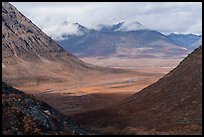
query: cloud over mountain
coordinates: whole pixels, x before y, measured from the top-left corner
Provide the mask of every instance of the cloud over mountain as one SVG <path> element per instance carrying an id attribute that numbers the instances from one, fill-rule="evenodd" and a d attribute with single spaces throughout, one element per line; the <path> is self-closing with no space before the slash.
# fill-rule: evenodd
<path id="1" fill-rule="evenodd" d="M 20 11 L 28 17 L 44 31 L 54 38 L 56 37 L 60 37 L 64 34 L 79 34 L 76 25 L 61 26 L 60 24 L 66 20 L 72 22 L 76 22 L 85 26 L 88 28 L 96 28 L 100 24 L 105 24 L 109 25 L 116 24 L 123 21 L 131 23 L 129 24 L 124 24 L 126 30 L 130 30 L 135 29 L 135 26 L 130 24 L 136 21 L 138 21 L 148 28 L 159 31 L 166 34 L 173 32 L 182 33 L 189 33 L 202 34 L 202 2 L 169 2 L 171 3 L 165 2 L 124 2 L 94 2 L 78 2 L 76 3 L 72 2 L 62 3 L 64 2 L 56 3 L 51 2 L 49 3 L 39 3 L 33 2 L 29 3 L 23 2 L 12 2 Z"/>

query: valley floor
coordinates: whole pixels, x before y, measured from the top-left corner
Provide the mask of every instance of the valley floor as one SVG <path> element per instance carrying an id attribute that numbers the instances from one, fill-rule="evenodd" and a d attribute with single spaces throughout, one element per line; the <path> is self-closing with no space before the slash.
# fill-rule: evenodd
<path id="1" fill-rule="evenodd" d="M 126 98 L 127 97 L 139 91 L 149 85 L 155 82 L 167 73 L 177 66 L 182 59 L 142 59 L 108 58 L 81 58 L 82 60 L 91 64 L 108 67 L 127 69 L 132 71 L 132 73 L 122 74 L 108 74 L 100 77 L 96 77 L 92 76 L 89 81 L 82 80 L 77 82 L 73 82 L 42 84 L 37 85 L 21 86 L 15 87 L 26 92 L 32 94 L 37 98 L 46 102 L 66 115 L 70 115 L 87 111 L 99 109 L 106 107 Z"/>

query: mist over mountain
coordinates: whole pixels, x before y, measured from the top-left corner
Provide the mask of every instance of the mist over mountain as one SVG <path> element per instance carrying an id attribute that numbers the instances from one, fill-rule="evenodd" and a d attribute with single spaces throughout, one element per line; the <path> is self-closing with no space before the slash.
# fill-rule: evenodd
<path id="1" fill-rule="evenodd" d="M 99 24 L 97 28 L 95 29 L 101 32 L 106 32 L 121 31 L 134 31 L 142 29 L 145 29 L 143 25 L 137 21 L 131 22 L 126 22 L 124 21 L 116 24 L 110 25 Z"/>
<path id="2" fill-rule="evenodd" d="M 62 40 L 57 40 L 58 43 L 66 50 L 71 52 L 77 56 L 103 56 L 126 57 L 184 57 L 191 51 L 185 47 L 180 46 L 176 44 L 173 40 L 169 39 L 169 37 L 159 32 L 154 30 L 146 29 L 142 25 L 141 23 L 137 22 L 129 23 L 129 26 L 133 26 L 134 30 L 128 30 L 126 26 L 127 26 L 125 22 L 121 22 L 116 24 L 110 25 L 99 25 L 99 29 L 95 30 L 84 27 L 80 30 L 83 35 L 64 35 Z"/>

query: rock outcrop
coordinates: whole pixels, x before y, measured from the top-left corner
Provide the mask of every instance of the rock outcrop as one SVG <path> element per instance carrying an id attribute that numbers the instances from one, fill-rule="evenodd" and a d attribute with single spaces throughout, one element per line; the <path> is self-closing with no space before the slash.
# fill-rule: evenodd
<path id="1" fill-rule="evenodd" d="M 6 83 L 2 82 L 2 133 L 5 135 L 76 135 L 91 134 L 86 129 L 81 127 L 73 120 L 69 117 L 65 116 L 55 109 L 50 106 L 44 102 L 40 101 L 36 99 L 31 95 L 29 95 L 12 87 L 7 85 Z"/>

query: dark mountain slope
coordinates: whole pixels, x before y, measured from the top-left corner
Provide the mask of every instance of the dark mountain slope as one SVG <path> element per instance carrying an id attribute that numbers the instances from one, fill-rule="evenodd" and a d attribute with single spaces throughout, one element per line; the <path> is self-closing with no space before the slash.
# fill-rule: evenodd
<path id="1" fill-rule="evenodd" d="M 201 46 L 189 55 L 174 69 L 158 81 L 155 83 L 145 88 L 138 93 L 123 101 L 113 106 L 106 109 L 95 111 L 77 115 L 73 116 L 85 125 L 89 125 L 93 128 L 98 130 L 102 133 L 123 134 L 202 134 L 202 46 Z"/>

